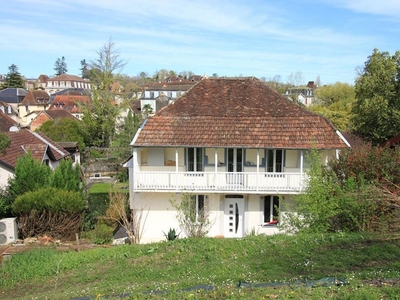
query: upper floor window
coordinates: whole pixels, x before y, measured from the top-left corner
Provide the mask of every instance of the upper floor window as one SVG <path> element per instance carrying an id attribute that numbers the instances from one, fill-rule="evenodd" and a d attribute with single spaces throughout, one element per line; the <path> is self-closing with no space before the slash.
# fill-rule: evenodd
<path id="1" fill-rule="evenodd" d="M 187 148 L 187 171 L 192 172 L 190 171 L 195 171 L 199 172 L 203 171 L 203 161 L 204 149 L 202 148 Z"/>
<path id="2" fill-rule="evenodd" d="M 283 150 L 279 149 L 270 149 L 268 150 L 267 151 L 267 164 L 266 169 L 267 167 L 267 172 L 283 172 Z"/>

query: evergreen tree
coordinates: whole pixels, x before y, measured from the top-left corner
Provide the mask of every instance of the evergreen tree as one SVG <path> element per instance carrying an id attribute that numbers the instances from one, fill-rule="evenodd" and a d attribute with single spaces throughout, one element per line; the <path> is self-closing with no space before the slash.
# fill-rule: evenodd
<path id="1" fill-rule="evenodd" d="M 50 181 L 50 186 L 68 191 L 80 192 L 83 190 L 82 187 L 81 173 L 78 165 L 73 166 L 72 160 L 62 160 L 59 165 L 52 174 Z"/>
<path id="2" fill-rule="evenodd" d="M 8 69 L 9 69 L 9 71 L 6 76 L 4 83 L 2 86 L 2 88 L 25 88 L 25 81 L 21 75 L 18 71 L 18 67 L 14 64 L 12 64 Z"/>
<path id="3" fill-rule="evenodd" d="M 57 76 L 62 74 L 66 74 L 68 70 L 67 69 L 67 65 L 65 61 L 65 57 L 63 55 L 61 59 L 59 58 L 57 59 L 54 65 L 54 70 L 56 71 L 55 75 Z"/>

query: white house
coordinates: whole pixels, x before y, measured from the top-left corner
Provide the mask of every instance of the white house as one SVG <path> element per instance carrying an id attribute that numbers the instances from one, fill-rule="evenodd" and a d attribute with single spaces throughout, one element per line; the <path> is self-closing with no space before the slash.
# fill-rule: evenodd
<path id="1" fill-rule="evenodd" d="M 305 153 L 313 148 L 321 151 L 323 163 L 338 155 L 339 150 L 348 147 L 348 143 L 329 121 L 281 95 L 256 78 L 204 78 L 186 93 L 145 121 L 132 141 L 133 153 L 131 160 L 125 164 L 129 167 L 131 208 L 138 210 L 143 209 L 141 243 L 155 242 L 165 239 L 163 232 L 167 232 L 171 227 L 180 231 L 177 214 L 170 202 L 173 198 L 178 201 L 182 196 L 191 195 L 199 214 L 206 210 L 210 215 L 209 219 L 213 224 L 207 236 L 242 237 L 251 232 L 270 234 L 276 233 L 279 229 L 275 225 L 278 218 L 276 207 L 280 206 L 280 198 L 291 203 L 294 195 L 299 194 L 304 188 L 307 163 Z"/>

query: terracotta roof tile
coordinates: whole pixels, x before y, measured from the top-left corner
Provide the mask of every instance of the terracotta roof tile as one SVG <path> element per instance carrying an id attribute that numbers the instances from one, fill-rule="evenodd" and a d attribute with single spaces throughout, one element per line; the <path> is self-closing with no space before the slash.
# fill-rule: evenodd
<path id="1" fill-rule="evenodd" d="M 0 132 L 8 132 L 10 128 L 10 127 L 18 125 L 18 122 L 17 122 L 7 115 L 0 110 Z"/>
<path id="2" fill-rule="evenodd" d="M 330 122 L 282 96 L 270 88 L 263 82 L 255 78 L 205 78 L 173 103 L 163 108 L 154 116 L 149 118 L 135 140 L 134 146 L 151 146 L 172 147 L 176 146 L 197 147 L 230 147 L 263 148 L 306 149 L 315 147 L 322 149 L 334 149 L 347 147 Z"/>
<path id="3" fill-rule="evenodd" d="M 40 133 L 35 133 L 28 130 L 21 130 L 16 132 L 6 132 L 5 134 L 11 139 L 11 143 L 10 147 L 6 149 L 5 153 L 0 153 L 0 163 L 9 166 L 10 168 L 14 168 L 19 157 L 24 156 L 29 150 L 32 154 L 32 158 L 42 161 L 46 152 L 51 159 L 56 161 L 60 159 L 69 155 L 69 153 L 64 149 L 46 136 Z"/>
<path id="4" fill-rule="evenodd" d="M 49 104 L 50 97 L 48 93 L 46 91 L 40 90 L 30 90 L 23 100 L 18 106 L 37 105 L 45 105 Z"/>
<path id="5" fill-rule="evenodd" d="M 90 102 L 90 98 L 89 96 L 79 95 L 56 95 L 49 109 L 49 110 L 62 109 L 66 110 L 71 113 L 77 113 L 81 112 L 81 110 L 80 105 L 84 105 Z"/>

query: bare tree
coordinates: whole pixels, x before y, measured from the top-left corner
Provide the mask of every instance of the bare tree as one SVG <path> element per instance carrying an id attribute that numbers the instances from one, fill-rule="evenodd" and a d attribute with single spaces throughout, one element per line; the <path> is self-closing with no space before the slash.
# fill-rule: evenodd
<path id="1" fill-rule="evenodd" d="M 136 244 L 140 243 L 143 227 L 144 222 L 147 216 L 144 215 L 145 212 L 144 207 L 129 207 L 129 203 L 127 195 L 123 193 L 119 193 L 114 191 L 109 191 L 109 197 L 110 203 L 105 215 L 104 219 L 111 221 L 115 223 L 124 228 L 128 236 L 129 240 L 131 244 Z"/>

